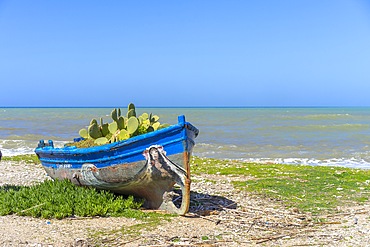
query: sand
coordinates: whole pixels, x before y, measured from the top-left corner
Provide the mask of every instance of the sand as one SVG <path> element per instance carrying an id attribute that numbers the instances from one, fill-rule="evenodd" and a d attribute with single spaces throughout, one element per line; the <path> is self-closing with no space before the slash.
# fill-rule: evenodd
<path id="1" fill-rule="evenodd" d="M 233 188 L 231 181 L 249 179 L 245 177 L 234 177 L 209 175 L 193 176 L 191 205 L 190 212 L 185 216 L 174 217 L 170 222 L 165 221 L 154 227 L 148 227 L 138 228 L 130 234 L 123 230 L 137 224 L 146 223 L 136 219 L 118 218 L 69 218 L 61 220 L 51 219 L 42 219 L 12 215 L 0 216 L 0 246 L 261 246 L 370 246 L 370 204 L 349 208 L 343 208 L 341 214 L 323 216 L 326 222 L 320 224 L 313 222 L 311 214 L 303 214 L 293 209 L 285 209 L 279 202 L 265 198 L 261 198 Z M 23 185 L 29 185 L 49 179 L 41 165 L 27 164 L 20 162 L 0 161 L 0 187 L 6 184 Z"/>

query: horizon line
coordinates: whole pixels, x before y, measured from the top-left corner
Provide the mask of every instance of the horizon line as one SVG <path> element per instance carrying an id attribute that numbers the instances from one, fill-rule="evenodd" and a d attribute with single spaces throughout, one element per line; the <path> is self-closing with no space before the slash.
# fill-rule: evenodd
<path id="1" fill-rule="evenodd" d="M 363 108 L 370 107 L 370 106 L 316 106 L 137 106 L 135 105 L 136 108 Z M 126 107 L 128 106 L 0 106 L 0 108 L 121 108 Z"/>

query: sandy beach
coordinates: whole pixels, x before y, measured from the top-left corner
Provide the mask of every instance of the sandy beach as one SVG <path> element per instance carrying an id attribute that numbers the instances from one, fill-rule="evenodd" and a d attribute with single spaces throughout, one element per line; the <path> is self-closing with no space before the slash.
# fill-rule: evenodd
<path id="1" fill-rule="evenodd" d="M 137 219 L 117 218 L 69 218 L 61 220 L 24 217 L 14 215 L 0 216 L 0 246 L 252 246 L 256 245 L 273 246 L 370 246 L 370 205 L 343 209 L 343 214 L 327 215 L 324 223 L 318 224 L 313 222 L 311 216 L 283 208 L 279 203 L 267 198 L 260 198 L 234 189 L 231 184 L 232 180 L 241 180 L 246 178 L 214 175 L 193 176 L 192 191 L 192 201 L 201 202 L 201 206 L 191 208 L 189 213 L 184 217 L 174 217 L 171 222 L 163 221 L 160 225 L 150 230 L 145 229 L 137 230 L 136 235 L 125 235 L 120 229 L 142 223 Z M 49 179 L 40 165 L 9 161 L 0 161 L 0 187 L 6 184 L 23 185 L 29 185 Z"/>

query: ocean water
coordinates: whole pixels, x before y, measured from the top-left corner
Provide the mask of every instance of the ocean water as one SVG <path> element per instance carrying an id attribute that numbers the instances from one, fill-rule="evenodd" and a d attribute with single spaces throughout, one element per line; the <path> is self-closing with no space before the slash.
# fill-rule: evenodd
<path id="1" fill-rule="evenodd" d="M 176 124 L 178 115 L 185 115 L 187 120 L 197 127 L 201 131 L 197 139 L 193 154 L 202 157 L 237 159 L 258 162 L 273 162 L 289 164 L 300 164 L 336 166 L 370 169 L 370 108 L 362 108 L 137 108 L 138 115 L 144 112 L 160 115 L 160 123 Z M 105 122 L 111 122 L 110 113 L 113 108 L 0 108 L 0 149 L 5 156 L 33 153 L 40 139 L 53 140 L 56 146 L 61 146 L 77 137 L 79 129 L 87 126 L 92 118 L 103 118 Z M 122 110 L 126 112 L 125 106 Z"/>

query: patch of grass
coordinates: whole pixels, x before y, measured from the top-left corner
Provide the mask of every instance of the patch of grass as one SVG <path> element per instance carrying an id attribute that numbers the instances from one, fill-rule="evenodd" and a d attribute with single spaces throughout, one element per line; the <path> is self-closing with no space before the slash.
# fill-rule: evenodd
<path id="1" fill-rule="evenodd" d="M 0 215 L 4 215 L 15 214 L 23 216 L 28 216 L 44 218 L 52 218 L 61 219 L 66 217 L 75 216 L 85 217 L 90 216 L 107 216 L 142 217 L 137 209 L 141 207 L 142 203 L 137 201 L 131 196 L 127 198 L 122 196 L 118 196 L 108 191 L 99 191 L 93 188 L 80 187 L 72 184 L 69 180 L 57 181 L 50 180 L 39 184 L 31 186 L 16 186 L 6 185 L 0 187 Z"/>
<path id="2" fill-rule="evenodd" d="M 4 156 L 3 155 L 2 160 L 7 161 L 24 162 L 30 164 L 40 164 L 40 162 L 37 156 L 38 155 L 32 154 L 26 154 L 26 155 L 8 156 Z M 1 162 L 0 164 L 1 166 Z"/>
<path id="3" fill-rule="evenodd" d="M 130 227 L 124 227 L 119 231 L 125 235 L 130 234 L 135 234 L 142 230 L 148 231 L 155 228 L 156 227 L 163 221 L 170 221 L 176 215 L 170 214 L 161 214 L 153 212 L 149 212 L 147 213 L 143 213 L 142 217 L 136 219 L 140 219 L 144 221 L 143 223 L 137 224 Z"/>
<path id="4" fill-rule="evenodd" d="M 177 238 L 173 238 L 172 241 L 172 242 L 176 243 L 180 242 L 180 238 L 176 237 Z"/>
<path id="5" fill-rule="evenodd" d="M 226 160 L 208 159 L 193 157 L 191 166 L 193 173 L 198 174 L 202 173 L 235 176 L 245 176 L 244 181 L 233 181 L 234 187 L 259 195 L 280 200 L 288 207 L 295 207 L 302 211 L 317 213 L 317 214 L 336 210 L 337 206 L 360 204 L 368 200 L 370 191 L 370 170 L 354 169 L 339 167 L 311 166 L 301 165 L 265 164 L 250 163 L 234 160 Z"/>

